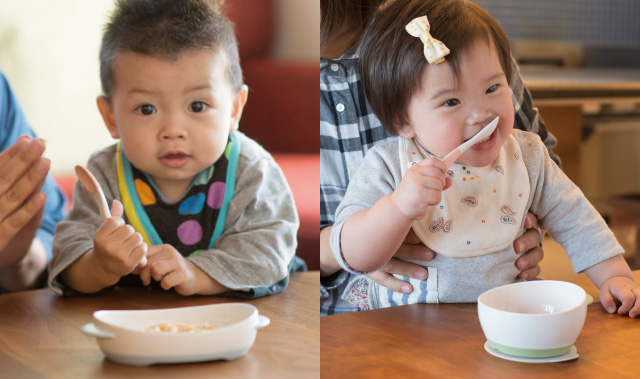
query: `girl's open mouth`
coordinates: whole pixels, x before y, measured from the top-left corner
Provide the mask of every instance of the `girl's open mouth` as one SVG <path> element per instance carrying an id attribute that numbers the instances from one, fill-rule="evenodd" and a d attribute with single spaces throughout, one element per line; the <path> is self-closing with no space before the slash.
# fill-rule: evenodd
<path id="1" fill-rule="evenodd" d="M 469 148 L 478 151 L 486 150 L 491 148 L 494 146 L 498 129 L 496 128 L 491 135 L 475 144 Z"/>

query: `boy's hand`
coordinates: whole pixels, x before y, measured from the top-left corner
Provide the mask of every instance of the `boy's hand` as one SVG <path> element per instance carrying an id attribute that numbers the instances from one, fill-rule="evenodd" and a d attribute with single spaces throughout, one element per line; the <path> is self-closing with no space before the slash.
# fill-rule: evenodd
<path id="1" fill-rule="evenodd" d="M 140 270 L 140 277 L 144 285 L 149 285 L 152 278 L 160 283 L 162 288 L 167 290 L 173 287 L 180 295 L 191 295 L 196 293 L 196 278 L 198 269 L 194 264 L 184 257 L 171 245 L 166 244 L 162 245 L 150 246 L 147 254 L 148 264 Z"/>
<path id="2" fill-rule="evenodd" d="M 417 164 L 409 168 L 397 189 L 392 193 L 392 201 L 401 213 L 406 217 L 413 220 L 417 220 L 423 218 L 426 214 L 429 206 L 440 204 L 442 191 L 451 186 L 451 179 L 445 178 L 445 172 L 446 168 L 440 160 L 433 158 L 426 158 Z"/>
<path id="3" fill-rule="evenodd" d="M 94 247 L 92 253 L 95 260 L 96 266 L 110 278 L 116 281 L 121 277 L 130 273 L 137 267 L 144 267 L 147 263 L 147 246 L 144 242 L 140 233 L 136 232 L 133 227 L 125 223 L 122 217 L 123 211 L 123 206 L 119 201 L 114 200 L 111 212 L 112 217 L 104 221 L 99 229 L 94 236 Z"/>
<path id="4" fill-rule="evenodd" d="M 616 276 L 605 281 L 603 285 L 601 286 L 599 295 L 602 306 L 610 313 L 614 313 L 618 304 L 620 304 L 617 314 L 622 314 L 629 313 L 629 317 L 635 317 L 640 314 L 640 288 L 629 278 L 620 276 Z"/>

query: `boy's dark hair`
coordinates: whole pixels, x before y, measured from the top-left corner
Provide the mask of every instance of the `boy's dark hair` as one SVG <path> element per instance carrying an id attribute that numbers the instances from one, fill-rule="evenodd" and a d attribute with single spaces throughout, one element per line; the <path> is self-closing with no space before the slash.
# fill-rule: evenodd
<path id="1" fill-rule="evenodd" d="M 429 65 L 423 53 L 423 44 L 421 40 L 408 34 L 404 26 L 416 17 L 427 16 L 431 27 L 430 32 L 433 37 L 443 42 L 451 51 L 442 64 L 449 64 L 455 74 L 459 75 L 460 55 L 478 41 L 491 42 L 496 49 L 507 80 L 511 79 L 511 56 L 508 37 L 498 22 L 494 19 L 481 7 L 471 1 L 463 0 L 410 0 L 408 1 L 395 1 L 379 12 L 366 30 L 360 50 L 360 61 L 359 70 L 364 91 L 373 111 L 385 129 L 394 135 L 398 134 L 397 127 L 407 124 L 407 109 L 412 96 L 421 90 L 423 72 Z"/>
<path id="2" fill-rule="evenodd" d="M 115 59 L 120 52 L 127 51 L 173 61 L 183 52 L 190 50 L 211 50 L 226 54 L 227 74 L 232 87 L 235 91 L 239 90 L 243 82 L 236 39 L 232 24 L 222 13 L 223 0 L 116 0 L 116 7 L 104 31 L 100 53 L 100 75 L 103 94 L 109 101 L 113 88 Z"/>
<path id="3" fill-rule="evenodd" d="M 360 36 L 380 6 L 388 0 L 321 0 L 321 20 L 320 31 L 321 51 L 335 40 L 347 34 Z"/>

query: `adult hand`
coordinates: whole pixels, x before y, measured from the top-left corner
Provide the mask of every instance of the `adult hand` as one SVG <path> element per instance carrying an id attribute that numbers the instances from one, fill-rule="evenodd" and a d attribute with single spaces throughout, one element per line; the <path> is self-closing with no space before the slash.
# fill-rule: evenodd
<path id="1" fill-rule="evenodd" d="M 380 269 L 367 275 L 371 279 L 380 285 L 396 292 L 407 293 L 411 293 L 413 289 L 410 283 L 404 281 L 396 278 L 392 274 L 411 277 L 420 280 L 425 280 L 428 276 L 428 271 L 423 267 L 397 258 L 424 260 L 426 261 L 431 260 L 435 257 L 435 253 L 421 242 L 415 233 L 412 228 L 408 234 L 403 243 L 392 259 L 391 259 Z"/>
<path id="2" fill-rule="evenodd" d="M 46 196 L 41 190 L 50 167 L 50 161 L 42 156 L 45 149 L 45 141 L 38 138 L 31 140 L 30 136 L 20 136 L 12 146 L 0 154 L 0 268 L 7 269 L 20 263 L 28 254 L 33 240 L 41 222 L 45 204 Z"/>
<path id="3" fill-rule="evenodd" d="M 424 267 L 396 258 L 404 258 L 429 261 L 435 257 L 435 253 L 421 242 L 411 229 L 402 246 L 390 261 L 380 269 L 367 275 L 371 279 L 380 285 L 396 292 L 409 293 L 413 291 L 411 284 L 395 277 L 392 274 L 410 277 L 421 280 L 427 279 L 428 273 Z M 526 232 L 514 242 L 515 253 L 522 254 L 516 261 L 516 265 L 521 271 L 518 278 L 529 280 L 535 279 L 541 270 L 539 264 L 543 258 L 543 251 L 540 246 L 541 240 L 541 234 L 535 227 L 538 218 L 532 213 L 528 213 L 525 219 Z"/>
<path id="4" fill-rule="evenodd" d="M 528 229 L 523 235 L 514 241 L 514 249 L 517 254 L 523 254 L 515 261 L 516 267 L 521 270 L 518 278 L 529 280 L 535 279 L 540 273 L 541 269 L 539 264 L 543 258 L 543 251 L 540 245 L 542 239 L 540 231 L 535 228 L 537 221 L 537 216 L 529 212 L 525 218 L 525 228 Z"/>

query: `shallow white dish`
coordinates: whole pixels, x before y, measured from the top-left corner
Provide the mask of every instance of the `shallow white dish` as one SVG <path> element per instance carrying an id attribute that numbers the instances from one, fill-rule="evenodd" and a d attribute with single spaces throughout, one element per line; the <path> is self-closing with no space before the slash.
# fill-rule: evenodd
<path id="1" fill-rule="evenodd" d="M 268 325 L 271 321 L 266 316 L 258 315 L 258 310 L 250 304 L 238 303 L 228 303 L 178 308 L 141 310 L 101 310 L 93 313 L 93 322 L 84 325 L 81 330 L 86 334 L 96 337 L 99 346 L 108 359 L 116 362 L 130 365 L 141 366 L 159 363 L 178 363 L 217 360 L 233 360 L 246 354 L 253 345 L 257 330 Z M 219 328 L 192 333 L 148 332 L 145 328 L 161 323 L 167 323 L 199 325 L 206 322 Z"/>
<path id="2" fill-rule="evenodd" d="M 497 357 L 504 359 L 518 362 L 529 363 L 548 363 L 561 362 L 575 359 L 579 357 L 577 353 L 577 348 L 573 344 L 568 352 L 562 355 L 553 357 L 539 358 L 531 358 L 508 355 L 503 353 L 498 350 L 491 347 L 488 341 L 484 345 L 485 350 L 491 354 Z"/>

